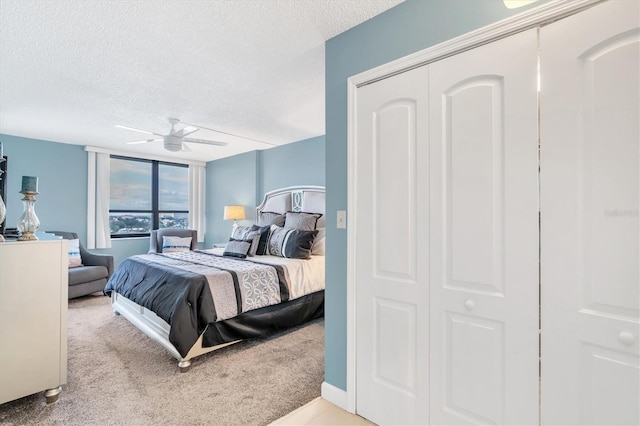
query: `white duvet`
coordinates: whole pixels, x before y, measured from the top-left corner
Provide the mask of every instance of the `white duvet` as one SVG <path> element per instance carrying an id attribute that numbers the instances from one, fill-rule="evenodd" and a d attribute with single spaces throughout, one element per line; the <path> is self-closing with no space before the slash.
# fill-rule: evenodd
<path id="1" fill-rule="evenodd" d="M 289 299 L 292 300 L 317 291 L 324 290 L 325 286 L 325 256 L 313 256 L 309 259 L 292 259 L 267 255 L 247 257 L 245 260 L 257 263 L 282 266 L 287 276 L 287 281 L 289 283 Z M 222 255 L 225 248 L 214 248 L 202 251 L 218 255 Z"/>

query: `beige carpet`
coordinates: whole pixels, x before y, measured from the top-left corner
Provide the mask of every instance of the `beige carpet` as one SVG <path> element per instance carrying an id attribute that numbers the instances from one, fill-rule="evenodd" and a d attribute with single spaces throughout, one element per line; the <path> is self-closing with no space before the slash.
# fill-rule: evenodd
<path id="1" fill-rule="evenodd" d="M 17 425 L 266 425 L 319 396 L 324 374 L 324 324 L 321 320 L 264 338 L 245 341 L 196 358 L 189 373 L 180 373 L 176 361 L 158 344 L 149 339 L 122 317 L 114 316 L 108 298 L 103 296 L 90 296 L 69 301 L 68 320 L 68 379 L 58 402 L 46 405 L 42 392 L 0 405 L 0 424 Z"/>

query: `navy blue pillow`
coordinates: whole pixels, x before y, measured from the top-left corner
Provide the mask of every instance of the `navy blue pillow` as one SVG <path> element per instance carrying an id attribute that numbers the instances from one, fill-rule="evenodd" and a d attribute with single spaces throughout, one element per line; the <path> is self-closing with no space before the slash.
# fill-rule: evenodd
<path id="1" fill-rule="evenodd" d="M 317 230 L 309 231 L 297 230 L 293 230 L 289 235 L 285 243 L 284 254 L 286 258 L 301 259 L 309 259 L 311 256 L 311 248 L 314 240 L 318 232 Z"/>
<path id="2" fill-rule="evenodd" d="M 259 255 L 265 255 L 269 254 L 268 251 L 268 242 L 270 234 L 270 229 L 271 229 L 270 225 L 264 226 L 259 226 L 254 224 L 250 229 L 252 231 L 256 231 L 260 233 L 260 237 L 256 254 Z"/>
<path id="3" fill-rule="evenodd" d="M 269 255 L 298 259 L 309 259 L 311 256 L 311 250 L 312 244 L 318 232 L 317 230 L 307 231 L 278 227 L 273 224 L 269 239 L 268 250 Z"/>

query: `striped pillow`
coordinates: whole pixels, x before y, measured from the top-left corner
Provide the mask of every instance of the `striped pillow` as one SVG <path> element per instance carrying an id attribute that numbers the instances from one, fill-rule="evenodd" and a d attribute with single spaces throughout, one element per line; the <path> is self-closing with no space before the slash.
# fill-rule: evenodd
<path id="1" fill-rule="evenodd" d="M 257 231 L 252 229 L 252 227 L 240 226 L 237 226 L 232 233 L 231 238 L 237 240 L 248 240 L 252 242 L 248 253 L 246 254 L 249 256 L 253 256 L 257 254 L 260 241 L 261 234 Z"/>
<path id="2" fill-rule="evenodd" d="M 260 234 L 258 248 L 256 254 L 259 255 L 268 255 L 268 242 L 271 230 L 271 226 L 265 226 L 261 227 L 257 225 L 253 225 L 251 228 L 252 231 L 256 231 Z"/>
<path id="3" fill-rule="evenodd" d="M 307 231 L 279 227 L 272 224 L 268 246 L 268 250 L 270 255 L 288 258 L 301 259 L 309 259 L 311 256 L 311 249 L 314 239 L 318 232 L 317 230 Z"/>

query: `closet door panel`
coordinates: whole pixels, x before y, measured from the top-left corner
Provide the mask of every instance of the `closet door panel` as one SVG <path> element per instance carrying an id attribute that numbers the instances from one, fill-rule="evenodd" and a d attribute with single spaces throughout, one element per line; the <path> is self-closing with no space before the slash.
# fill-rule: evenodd
<path id="1" fill-rule="evenodd" d="M 429 342 L 428 213 L 428 166 L 427 97 L 428 69 L 423 67 L 359 88 L 357 96 L 356 180 L 357 198 L 355 227 L 357 236 L 356 261 L 357 325 L 356 413 L 378 424 L 428 424 L 428 348 Z"/>
<path id="2" fill-rule="evenodd" d="M 442 100 L 445 151 L 443 157 L 445 168 L 443 203 L 446 231 L 444 243 L 447 249 L 447 287 L 486 293 L 502 294 L 503 286 L 501 270 L 503 263 L 503 223 L 504 151 L 502 129 L 504 125 L 502 100 L 504 87 L 502 78 L 495 76 L 483 76 L 461 82 L 441 94 Z"/>
<path id="3" fill-rule="evenodd" d="M 538 181 L 536 76 L 537 62 L 537 30 L 531 30 L 430 64 L 430 149 L 431 203 L 430 216 L 430 376 L 430 424 L 534 424 L 538 422 Z"/>
<path id="4" fill-rule="evenodd" d="M 640 355 L 638 342 L 640 338 L 640 229 L 639 225 L 640 189 L 640 3 L 633 1 L 610 1 L 541 29 L 541 169 L 542 361 L 542 422 L 548 424 L 640 424 Z"/>

